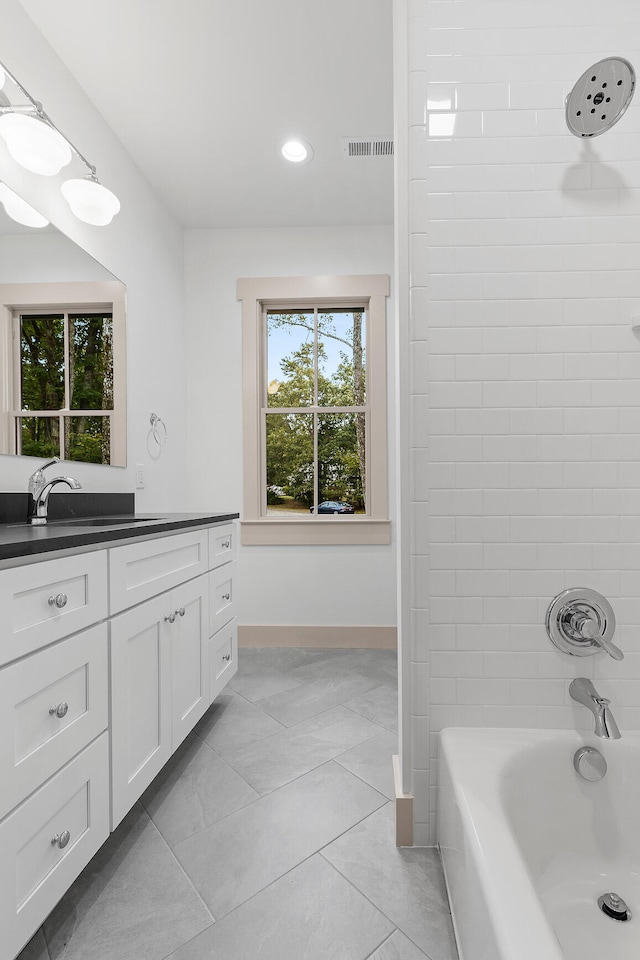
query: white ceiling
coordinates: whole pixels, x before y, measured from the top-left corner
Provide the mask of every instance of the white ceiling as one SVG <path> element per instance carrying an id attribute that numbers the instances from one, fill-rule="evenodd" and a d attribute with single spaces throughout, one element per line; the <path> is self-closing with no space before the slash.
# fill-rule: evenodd
<path id="1" fill-rule="evenodd" d="M 194 228 L 372 224 L 393 222 L 393 162 L 390 158 L 343 160 L 342 137 L 392 138 L 392 0 L 146 0 L 54 0 L 21 0 L 25 9 L 96 106 L 170 210 L 183 225 Z M 280 145 L 294 135 L 311 142 L 316 156 L 308 165 L 293 165 L 280 157 Z M 55 119 L 56 107 L 40 92 L 45 110 Z M 108 179 L 97 158 L 91 158 L 108 186 Z"/>

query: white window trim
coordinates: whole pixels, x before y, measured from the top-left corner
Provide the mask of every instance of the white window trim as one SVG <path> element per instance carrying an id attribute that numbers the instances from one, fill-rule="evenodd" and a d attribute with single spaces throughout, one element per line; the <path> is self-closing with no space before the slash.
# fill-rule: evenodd
<path id="1" fill-rule="evenodd" d="M 120 281 L 102 281 L 0 284 L 0 369 L 7 370 L 14 358 L 12 343 L 13 314 L 17 311 L 57 311 L 63 305 L 65 310 L 107 308 L 112 315 L 113 331 L 113 376 L 114 410 L 109 414 L 111 422 L 111 466 L 126 466 L 127 445 L 126 432 L 126 380 L 125 287 Z M 13 410 L 13 377 L 0 377 L 0 439 L 4 445 L 11 445 L 13 434 L 8 411 Z"/>
<path id="2" fill-rule="evenodd" d="M 389 275 L 328 276 L 244 278 L 237 281 L 237 295 L 242 304 L 243 367 L 243 513 L 241 519 L 241 539 L 243 544 L 388 544 L 391 538 L 388 503 L 386 299 L 389 295 Z M 366 305 L 368 329 L 367 362 L 367 394 L 370 411 L 367 494 L 368 510 L 367 516 L 331 517 L 275 517 L 262 515 L 262 505 L 264 470 L 261 436 L 261 388 L 263 377 L 263 342 L 262 319 L 264 307 L 329 303 L 352 300 Z"/>

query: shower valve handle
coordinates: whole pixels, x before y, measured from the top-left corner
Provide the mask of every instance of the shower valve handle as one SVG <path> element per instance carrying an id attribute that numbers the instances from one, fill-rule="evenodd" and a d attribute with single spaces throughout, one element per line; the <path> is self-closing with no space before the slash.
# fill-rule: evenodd
<path id="1" fill-rule="evenodd" d="M 577 611 L 571 618 L 571 626 L 585 639 L 590 640 L 596 643 L 611 657 L 615 660 L 619 661 L 624 658 L 623 652 L 614 644 L 603 636 L 600 631 L 597 622 L 581 611 Z"/>

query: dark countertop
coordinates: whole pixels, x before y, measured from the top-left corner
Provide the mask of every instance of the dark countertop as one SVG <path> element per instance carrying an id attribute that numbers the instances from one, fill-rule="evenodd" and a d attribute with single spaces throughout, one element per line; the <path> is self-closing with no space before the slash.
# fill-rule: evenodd
<path id="1" fill-rule="evenodd" d="M 227 512 L 202 514 L 192 513 L 171 513 L 159 511 L 160 516 L 144 514 L 96 517 L 100 525 L 86 524 L 91 518 L 74 518 L 53 520 L 42 526 L 10 523 L 0 524 L 0 560 L 5 568 L 13 558 L 19 563 L 29 559 L 45 559 L 44 554 L 52 554 L 58 551 L 72 552 L 75 548 L 78 552 L 114 545 L 114 541 L 130 541 L 233 520 L 239 517 L 238 513 Z"/>

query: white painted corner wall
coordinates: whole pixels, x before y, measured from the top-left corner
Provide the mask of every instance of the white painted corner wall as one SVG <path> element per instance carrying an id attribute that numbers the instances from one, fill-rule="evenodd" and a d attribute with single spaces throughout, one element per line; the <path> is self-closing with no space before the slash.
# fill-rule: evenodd
<path id="1" fill-rule="evenodd" d="M 145 464 L 146 486 L 135 496 L 138 509 L 145 511 L 186 509 L 185 367 L 184 324 L 183 230 L 165 209 L 116 137 L 16 0 L 3 0 L 0 58 L 32 95 L 42 100 L 45 109 L 59 127 L 96 167 L 102 182 L 117 194 L 123 207 L 109 227 L 94 227 L 81 223 L 70 212 L 58 188 L 68 176 L 83 176 L 86 171 L 77 159 L 57 177 L 37 177 L 15 163 L 0 140 L 0 168 L 4 181 L 127 286 L 127 399 L 128 449 L 126 469 L 74 463 L 71 471 L 89 491 L 132 491 L 135 486 L 135 463 Z M 1 457 L 0 462 L 0 492 L 23 491 L 34 464 L 33 458 Z M 153 411 L 165 419 L 170 439 L 158 457 L 158 447 L 150 441 L 149 415 Z M 46 279 L 69 280 L 67 275 L 53 276 L 50 263 Z"/>
<path id="2" fill-rule="evenodd" d="M 592 717 L 568 697 L 568 681 L 575 675 L 593 676 L 600 693 L 611 698 L 620 727 L 636 729 L 640 723 L 640 348 L 629 327 L 640 310 L 640 102 L 637 98 L 616 127 L 589 143 L 571 136 L 564 123 L 564 99 L 585 68 L 607 55 L 624 56 L 640 69 L 640 8 L 621 0 L 586 6 L 578 0 L 522 2 L 408 0 L 408 119 L 411 303 L 407 324 L 412 362 L 411 384 L 412 582 L 412 645 L 420 664 L 412 683 L 412 780 L 415 793 L 415 843 L 434 843 L 438 730 L 449 725 L 587 728 Z M 619 664 L 605 656 L 573 659 L 557 653 L 545 635 L 544 614 L 553 595 L 570 586 L 591 586 L 613 603 L 625 660 Z"/>
<path id="3" fill-rule="evenodd" d="M 393 234 L 391 226 L 333 228 L 291 228 L 185 231 L 186 312 L 188 325 L 187 366 L 190 372 L 187 384 L 187 428 L 189 509 L 202 511 L 222 502 L 227 509 L 242 512 L 242 426 L 241 304 L 236 298 L 236 280 L 241 277 L 393 273 Z M 395 626 L 395 543 L 383 546 L 297 547 L 241 546 L 241 623 L 246 624 Z M 394 397 L 394 333 L 391 297 L 387 309 L 388 395 Z M 394 405 L 389 412 L 390 488 L 391 517 L 395 510 L 394 456 Z"/>

